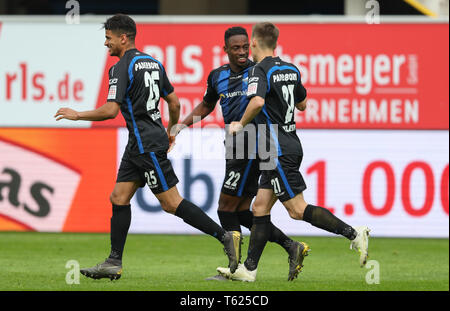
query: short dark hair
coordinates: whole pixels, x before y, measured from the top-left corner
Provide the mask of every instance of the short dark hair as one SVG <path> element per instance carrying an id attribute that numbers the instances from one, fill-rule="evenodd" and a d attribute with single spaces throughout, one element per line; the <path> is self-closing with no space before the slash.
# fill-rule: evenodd
<path id="1" fill-rule="evenodd" d="M 275 49 L 276 47 L 279 34 L 279 29 L 273 24 L 269 22 L 263 22 L 254 25 L 252 31 L 252 36 L 256 38 L 258 40 L 262 47 L 266 48 Z"/>
<path id="2" fill-rule="evenodd" d="M 117 14 L 107 19 L 105 23 L 103 25 L 105 29 L 106 30 L 110 30 L 115 33 L 120 35 L 121 34 L 126 34 L 129 39 L 133 41 L 135 41 L 134 40 L 136 36 L 136 24 L 132 18 L 126 15 L 122 14 Z"/>
<path id="3" fill-rule="evenodd" d="M 247 31 L 243 27 L 237 26 L 229 28 L 228 28 L 225 33 L 224 40 L 225 38 L 225 44 L 227 44 L 229 38 L 235 35 L 244 35 L 248 37 Z"/>

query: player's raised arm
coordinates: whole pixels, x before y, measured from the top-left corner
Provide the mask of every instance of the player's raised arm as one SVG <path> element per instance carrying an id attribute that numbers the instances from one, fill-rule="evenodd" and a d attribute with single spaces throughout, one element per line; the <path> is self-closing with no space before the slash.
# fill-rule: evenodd
<path id="1" fill-rule="evenodd" d="M 185 118 L 182 123 L 185 127 L 188 127 L 195 123 L 195 121 L 199 121 L 198 120 L 194 120 L 194 117 L 200 117 L 200 120 L 202 120 L 211 113 L 214 109 L 216 104 L 215 103 L 213 104 L 209 103 L 204 100 L 201 103 L 196 106 L 190 114 L 186 117 Z"/>
<path id="2" fill-rule="evenodd" d="M 75 121 L 79 120 L 92 121 L 101 121 L 109 119 L 112 119 L 116 117 L 119 111 L 120 107 L 118 103 L 109 101 L 100 107 L 94 110 L 78 112 L 70 108 L 60 108 L 54 116 L 57 122 L 62 119 L 72 120 Z"/>
<path id="3" fill-rule="evenodd" d="M 265 100 L 260 96 L 254 96 L 256 97 L 252 97 L 252 98 L 248 104 L 247 109 L 245 109 L 244 115 L 243 115 L 241 120 L 238 122 L 242 128 L 243 128 L 255 118 L 261 110 L 263 108 Z M 236 132 L 231 132 L 232 129 L 233 131 L 235 126 L 237 126 L 238 131 L 239 130 L 239 126 L 235 125 L 233 125 L 231 126 L 230 127 L 230 133 L 232 134 Z"/>
<path id="4" fill-rule="evenodd" d="M 211 113 L 214 109 L 218 100 L 219 100 L 219 96 L 214 86 L 213 80 L 214 70 L 208 75 L 207 84 L 207 88 L 203 98 L 202 102 L 196 106 L 190 114 L 183 120 L 182 125 L 179 129 L 179 131 L 186 127 L 188 127 L 195 123 L 195 122 L 199 120 L 194 120 L 194 117 L 200 117 L 200 120 L 202 120 Z"/>
<path id="5" fill-rule="evenodd" d="M 229 129 L 229 133 L 232 135 L 236 133 L 254 119 L 262 109 L 265 103 L 265 98 L 269 82 L 267 81 L 266 74 L 262 68 L 257 65 L 249 72 L 249 83 L 247 93 L 247 98 L 250 99 L 249 103 L 240 121 L 231 123 Z"/>

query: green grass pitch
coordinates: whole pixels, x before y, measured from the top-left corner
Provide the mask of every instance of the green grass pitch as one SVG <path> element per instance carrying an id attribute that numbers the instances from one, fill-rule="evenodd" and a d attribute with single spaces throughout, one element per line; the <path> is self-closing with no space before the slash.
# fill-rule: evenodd
<path id="1" fill-rule="evenodd" d="M 259 265 L 257 279 L 254 283 L 207 281 L 204 279 L 215 274 L 216 266 L 226 266 L 227 260 L 221 246 L 215 239 L 205 235 L 151 235 L 129 234 L 123 260 L 124 269 L 122 278 L 114 282 L 108 279 L 94 280 L 79 275 L 79 284 L 67 284 L 65 276 L 69 273 L 68 280 L 75 280 L 66 265 L 69 260 L 77 260 L 81 268 L 92 266 L 104 260 L 109 253 L 109 234 L 41 233 L 24 233 L 2 232 L 0 238 L 0 291 L 113 291 L 118 290 L 131 291 L 449 291 L 449 239 L 418 239 L 370 238 L 369 260 L 377 260 L 379 271 L 379 284 L 367 284 L 365 275 L 374 276 L 376 271 L 373 265 L 371 269 L 359 267 L 358 253 L 349 250 L 349 242 L 341 237 L 304 237 L 295 239 L 307 242 L 311 247 L 310 255 L 305 259 L 303 270 L 295 281 L 287 282 L 288 266 L 287 253 L 278 245 L 271 243 L 267 244 Z M 243 249 L 243 259 L 245 259 L 249 238 L 245 235 Z"/>

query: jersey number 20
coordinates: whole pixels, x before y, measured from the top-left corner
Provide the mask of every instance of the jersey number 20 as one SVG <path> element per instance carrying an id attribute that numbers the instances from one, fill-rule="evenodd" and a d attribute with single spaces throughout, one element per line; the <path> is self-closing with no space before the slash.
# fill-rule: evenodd
<path id="1" fill-rule="evenodd" d="M 149 89 L 149 96 L 147 102 L 147 111 L 153 110 L 156 108 L 156 104 L 159 100 L 160 96 L 159 87 L 157 83 L 159 79 L 159 72 L 157 71 L 152 71 L 150 74 L 147 70 L 144 75 L 145 86 L 150 88 Z"/>

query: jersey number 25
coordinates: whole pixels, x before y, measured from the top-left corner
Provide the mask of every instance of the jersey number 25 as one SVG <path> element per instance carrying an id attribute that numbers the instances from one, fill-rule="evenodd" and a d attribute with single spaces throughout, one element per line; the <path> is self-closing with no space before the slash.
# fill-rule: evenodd
<path id="1" fill-rule="evenodd" d="M 153 110 L 156 108 L 156 104 L 160 98 L 160 94 L 159 87 L 157 83 L 159 79 L 159 73 L 158 71 L 154 71 L 150 72 L 146 71 L 144 75 L 145 86 L 150 88 L 149 89 L 149 96 L 147 102 L 147 111 Z"/>

